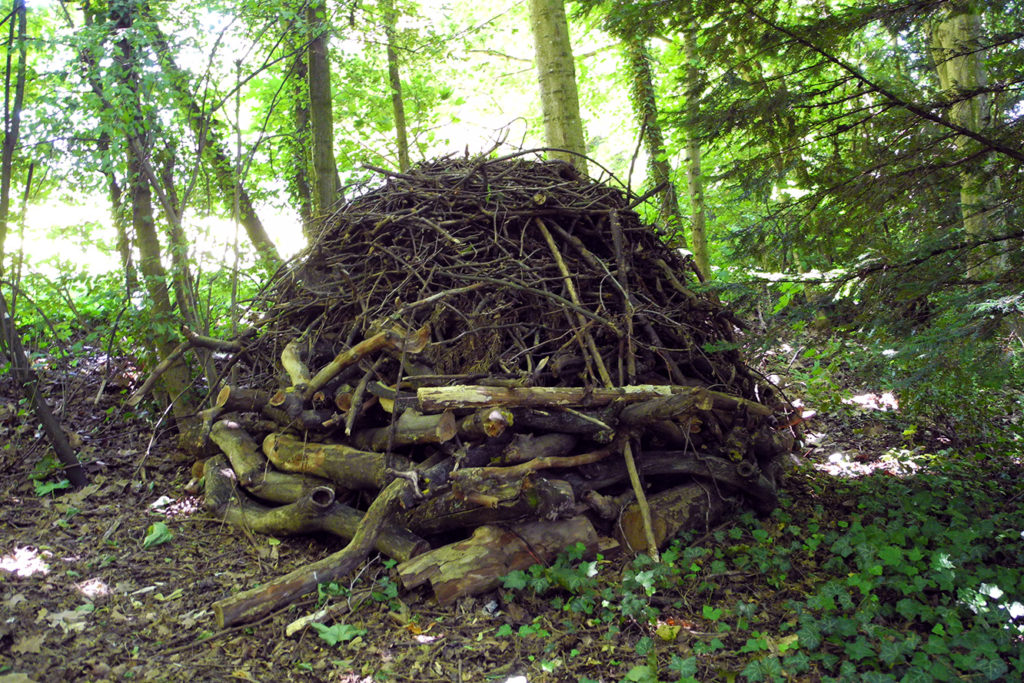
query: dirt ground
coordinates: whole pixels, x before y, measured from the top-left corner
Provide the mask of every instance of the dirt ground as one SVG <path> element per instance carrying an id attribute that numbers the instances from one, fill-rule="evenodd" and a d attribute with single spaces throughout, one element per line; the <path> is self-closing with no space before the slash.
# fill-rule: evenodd
<path id="1" fill-rule="evenodd" d="M 271 538 L 249 535 L 218 522 L 203 511 L 201 498 L 187 492 L 191 464 L 175 451 L 172 433 L 157 426 L 154 414 L 127 414 L 122 408 L 126 388 L 108 385 L 100 392 L 99 368 L 82 363 L 74 376 L 46 387 L 88 465 L 90 485 L 82 491 L 48 490 L 61 477 L 47 468 L 53 457 L 9 378 L 0 379 L 0 582 L 0 681 L 358 681 L 447 681 L 524 680 L 534 681 L 621 680 L 642 658 L 635 645 L 652 627 L 634 622 L 613 630 L 593 619 L 571 618 L 557 604 L 503 589 L 440 609 L 427 588 L 409 593 L 398 588 L 382 558 L 370 559 L 329 601 L 334 607 L 333 622 L 351 625 L 355 637 L 331 646 L 310 627 L 289 638 L 283 631 L 288 623 L 317 609 L 314 595 L 259 622 L 218 631 L 210 605 L 217 600 L 283 574 L 341 548 L 337 537 Z M 701 605 L 683 600 L 662 607 L 662 623 L 699 624 Z M 810 505 L 810 489 L 794 478 L 788 505 Z M 757 589 L 746 576 L 733 576 L 725 600 Z M 778 621 L 770 591 L 759 596 L 763 623 Z M 612 587 L 628 559 L 620 556 L 601 568 Z M 871 459 L 865 453 L 885 443 L 868 444 L 860 432 L 858 463 Z M 729 661 L 709 661 L 708 672 L 730 670 Z M 820 435 L 811 456 L 831 450 Z M 169 532 L 157 543 L 161 522 Z"/>

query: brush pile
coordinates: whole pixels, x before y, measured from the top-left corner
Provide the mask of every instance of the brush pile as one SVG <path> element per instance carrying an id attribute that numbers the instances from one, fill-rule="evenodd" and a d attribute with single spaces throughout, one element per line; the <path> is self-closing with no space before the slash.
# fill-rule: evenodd
<path id="1" fill-rule="evenodd" d="M 775 505 L 782 458 L 794 446 L 785 401 L 741 362 L 734 334 L 742 325 L 724 306 L 692 290 L 693 266 L 640 221 L 623 192 L 580 176 L 565 162 L 536 162 L 517 157 L 444 159 L 388 176 L 383 185 L 344 205 L 324 223 L 316 241 L 264 292 L 260 333 L 238 355 L 241 382 L 223 388 L 204 419 L 222 453 L 205 464 L 207 505 L 224 518 L 256 530 L 278 533 L 326 530 L 354 540 L 336 557 L 215 605 L 222 626 L 255 617 L 331 574 L 346 570 L 373 547 L 402 561 L 398 571 L 407 587 L 430 580 L 441 602 L 492 587 L 497 576 L 580 541 L 591 551 L 614 544 L 653 552 L 682 528 L 703 528 L 740 504 L 765 513 Z"/>

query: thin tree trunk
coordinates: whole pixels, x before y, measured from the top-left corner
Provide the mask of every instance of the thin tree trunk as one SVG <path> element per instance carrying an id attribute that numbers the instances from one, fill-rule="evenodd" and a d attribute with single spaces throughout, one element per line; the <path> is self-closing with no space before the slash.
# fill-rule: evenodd
<path id="1" fill-rule="evenodd" d="M 650 55 L 644 40 L 635 36 L 624 36 L 624 51 L 628 67 L 634 111 L 638 119 L 649 158 L 649 166 L 652 185 L 663 188 L 660 193 L 660 221 L 675 246 L 686 248 L 687 243 L 682 224 L 677 190 L 673 180 L 663 133 L 658 117 L 658 110 Z"/>
<path id="2" fill-rule="evenodd" d="M 297 206 L 301 221 L 303 233 L 309 241 L 313 239 L 314 214 L 312 189 L 310 184 L 309 165 L 311 157 L 310 142 L 311 138 L 308 89 L 306 81 L 307 66 L 303 51 L 296 56 L 290 77 L 293 119 L 295 128 L 293 134 L 286 139 L 286 147 L 290 156 L 291 174 L 291 191 L 293 202 Z"/>
<path id="3" fill-rule="evenodd" d="M 687 183 L 691 209 L 691 237 L 694 259 L 699 273 L 703 279 L 707 279 L 710 273 L 710 264 L 706 234 L 706 216 L 701 167 L 701 152 L 699 140 L 696 134 L 696 121 L 699 115 L 700 71 L 698 64 L 698 51 L 695 31 L 692 25 L 683 32 L 684 55 L 687 61 L 686 76 L 687 87 L 686 102 L 686 120 Z"/>
<path id="4" fill-rule="evenodd" d="M 530 18 L 534 41 L 546 140 L 548 146 L 567 151 L 550 153 L 551 157 L 569 162 L 582 173 L 586 175 L 585 141 L 579 107 L 575 70 L 563 0 L 530 0 Z"/>
<path id="5" fill-rule="evenodd" d="M 397 18 L 393 0 L 383 0 L 382 7 L 384 14 L 385 30 L 387 46 L 386 50 L 389 74 L 389 80 L 394 118 L 400 171 L 407 171 L 410 167 L 410 159 L 406 123 L 398 58 L 395 41 Z"/>
<path id="6" fill-rule="evenodd" d="M 327 15 L 325 0 L 312 0 L 307 9 L 307 17 L 310 36 L 308 51 L 308 68 L 309 108 L 311 127 L 315 210 L 320 217 L 327 213 L 338 199 L 340 184 L 334 152 L 333 121 L 333 106 L 330 74 Z"/>
<path id="7" fill-rule="evenodd" d="M 10 208 L 10 196 L 14 154 L 20 135 L 21 114 L 24 100 L 25 82 L 25 72 L 27 64 L 27 42 L 25 38 L 27 31 L 27 11 L 23 0 L 13 0 L 13 7 L 9 19 L 9 29 L 4 80 L 4 137 L 0 162 L 5 172 L 0 180 L 0 275 L 3 271 L 5 254 L 4 248 L 8 228 L 7 224 Z M 13 48 L 17 43 L 18 64 L 14 66 Z M 15 75 L 13 104 L 11 100 L 11 78 Z"/>
<path id="8" fill-rule="evenodd" d="M 160 359 L 169 357 L 177 346 L 171 330 L 177 325 L 167 286 L 167 276 L 161 261 L 161 248 L 153 213 L 150 179 L 153 175 L 153 168 L 146 168 L 144 122 L 138 119 L 144 116 L 138 98 L 138 74 L 134 49 L 128 37 L 120 37 L 114 59 L 130 95 L 122 100 L 123 106 L 132 108 L 122 113 L 134 118 L 128 122 L 127 139 L 127 180 L 132 209 L 132 223 L 140 256 L 139 266 L 146 290 L 151 300 L 150 337 Z M 180 358 L 160 378 L 171 402 L 172 415 L 181 423 L 186 422 L 195 412 L 187 395 L 190 379 L 188 368 Z M 121 22 L 131 22 L 132 16 L 120 16 Z"/>
<path id="9" fill-rule="evenodd" d="M 971 132 L 983 132 L 991 126 L 991 103 L 989 94 L 981 91 L 988 85 L 984 51 L 981 47 L 983 34 L 981 17 L 972 4 L 957 2 L 950 5 L 944 16 L 931 25 L 931 47 L 940 86 L 952 104 L 949 111 L 950 121 Z M 956 146 L 964 158 L 976 155 L 978 159 L 960 164 L 960 200 L 963 224 L 969 238 L 982 238 L 996 233 L 1002 225 L 1002 217 L 995 208 L 999 202 L 999 187 L 991 172 L 988 157 L 968 136 L 961 135 L 956 138 Z M 968 256 L 967 275 L 975 280 L 987 280 L 999 274 L 1005 267 L 993 249 L 977 249 Z"/>

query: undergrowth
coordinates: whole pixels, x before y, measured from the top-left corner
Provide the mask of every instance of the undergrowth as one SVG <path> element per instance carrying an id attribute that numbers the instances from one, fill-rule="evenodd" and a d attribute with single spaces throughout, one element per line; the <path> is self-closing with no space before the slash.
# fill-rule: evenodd
<path id="1" fill-rule="evenodd" d="M 901 478 L 882 473 L 855 480 L 828 481 L 809 469 L 795 476 L 796 491 L 766 520 L 748 514 L 704 537 L 677 539 L 657 564 L 645 556 L 636 557 L 620 576 L 610 576 L 610 562 L 583 560 L 581 548 L 571 549 L 549 567 L 535 566 L 505 578 L 508 600 L 541 600 L 562 615 L 561 629 L 600 629 L 608 639 L 633 638 L 642 663 L 632 665 L 619 680 L 636 682 L 722 680 L 769 681 L 798 680 L 847 681 L 987 681 L 1024 679 L 1024 489 L 1018 464 L 1008 461 L 976 461 L 945 454 L 926 463 L 912 476 Z M 517 628 L 510 624 L 498 634 L 512 638 L 544 634 L 536 619 Z"/>

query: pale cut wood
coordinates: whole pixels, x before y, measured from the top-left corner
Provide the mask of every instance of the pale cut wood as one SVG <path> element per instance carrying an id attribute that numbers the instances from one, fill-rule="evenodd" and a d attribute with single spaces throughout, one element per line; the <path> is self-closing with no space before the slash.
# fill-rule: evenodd
<path id="1" fill-rule="evenodd" d="M 743 408 L 756 415 L 767 416 L 773 412 L 769 407 L 755 402 L 699 387 L 671 385 L 636 385 L 608 388 L 562 387 L 503 387 L 476 385 L 458 385 L 443 387 L 420 387 L 416 392 L 421 411 L 429 413 L 447 409 L 476 409 L 495 406 L 503 406 L 515 408 L 536 408 L 566 406 L 599 406 L 608 404 L 614 401 L 635 402 L 666 396 L 704 392 L 709 396 L 715 408 L 736 410 Z"/>

